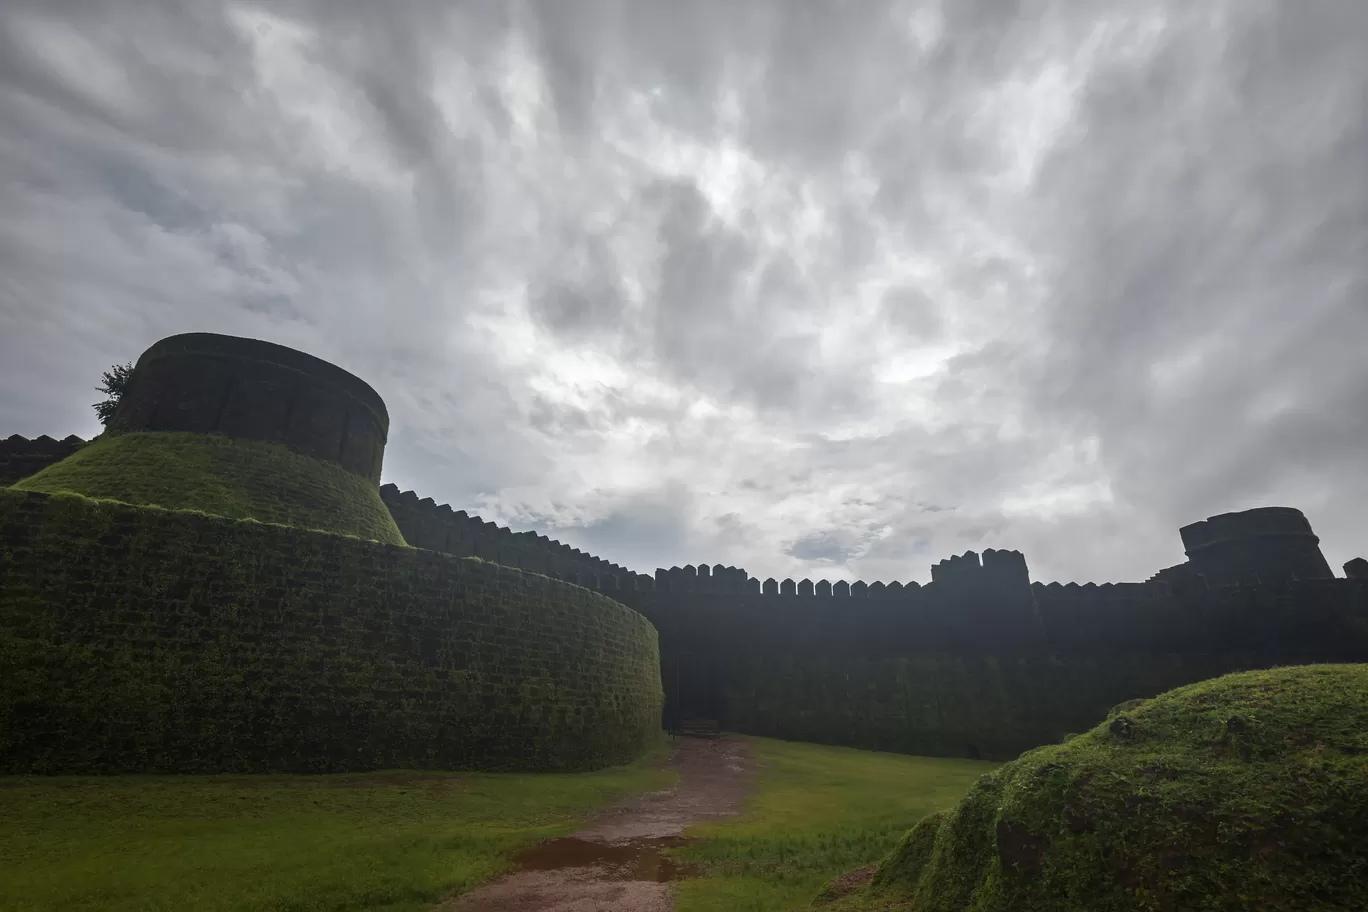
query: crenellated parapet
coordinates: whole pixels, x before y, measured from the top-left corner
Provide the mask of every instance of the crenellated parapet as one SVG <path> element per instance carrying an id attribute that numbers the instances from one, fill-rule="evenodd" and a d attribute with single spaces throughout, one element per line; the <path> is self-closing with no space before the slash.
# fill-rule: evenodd
<path id="1" fill-rule="evenodd" d="M 985 573 L 999 579 L 1016 581 L 1029 580 L 1029 572 L 1025 558 L 1021 551 L 1002 549 L 986 549 L 982 556 L 983 569 Z"/>
<path id="2" fill-rule="evenodd" d="M 1181 589 L 1165 583 L 1032 583 L 1024 587 L 987 585 L 957 586 L 953 579 L 898 586 L 749 578 L 745 592 L 704 591 L 681 582 L 685 567 L 673 579 L 668 569 L 650 587 L 616 591 L 613 596 L 646 616 L 658 628 L 663 655 L 863 656 L 868 658 L 929 655 L 1023 655 L 1208 654 L 1238 649 L 1256 653 L 1280 650 L 1323 651 L 1342 641 L 1346 658 L 1368 651 L 1368 578 L 1305 580 L 1272 585 Z"/>
<path id="3" fill-rule="evenodd" d="M 1015 654 L 1039 649 L 1042 637 L 1024 557 L 1018 551 L 989 551 L 940 562 L 933 583 L 904 582 L 755 578 L 739 568 L 699 565 L 656 569 L 652 585 L 617 592 L 615 597 L 647 616 L 659 630 L 664 653 L 707 654 L 739 651 L 761 654 L 861 654 L 982 653 Z"/>
<path id="4" fill-rule="evenodd" d="M 421 498 L 413 491 L 401 491 L 392 483 L 380 487 L 380 495 L 408 544 L 415 547 L 462 556 L 473 556 L 505 565 L 533 571 L 597 589 L 612 590 L 636 583 L 637 575 L 620 566 L 533 532 L 518 533 L 444 504 L 438 505 L 430 498 Z"/>
<path id="5" fill-rule="evenodd" d="M 759 595 L 790 596 L 800 598 L 846 598 L 899 599 L 921 588 L 918 582 L 857 582 L 819 580 L 767 579 L 763 581 L 748 575 L 744 569 L 717 565 L 710 568 L 703 564 L 657 569 L 653 577 L 641 577 L 654 581 L 646 588 L 659 593 L 698 593 L 702 594 L 747 593 Z"/>
<path id="6" fill-rule="evenodd" d="M 17 434 L 0 440 L 0 487 L 9 486 L 42 470 L 68 457 L 88 442 L 74 435 L 58 440 L 46 435 L 30 439 Z"/>
<path id="7" fill-rule="evenodd" d="M 1020 551 L 987 549 L 981 556 L 972 550 L 960 555 L 951 557 L 933 564 L 931 572 L 933 583 L 942 582 L 954 585 L 968 582 L 1010 586 L 1029 585 L 1029 571 L 1024 556 Z"/>
<path id="8" fill-rule="evenodd" d="M 982 570 L 982 565 L 978 554 L 972 550 L 960 555 L 953 555 L 932 565 L 931 573 L 933 582 L 942 582 L 954 577 L 960 577 L 967 574 L 976 573 Z"/>
<path id="9" fill-rule="evenodd" d="M 658 592 L 719 594 L 724 593 L 741 593 L 750 591 L 752 581 L 744 570 L 730 566 L 699 564 L 657 569 L 653 576 L 642 576 L 653 581 L 645 588 Z"/>

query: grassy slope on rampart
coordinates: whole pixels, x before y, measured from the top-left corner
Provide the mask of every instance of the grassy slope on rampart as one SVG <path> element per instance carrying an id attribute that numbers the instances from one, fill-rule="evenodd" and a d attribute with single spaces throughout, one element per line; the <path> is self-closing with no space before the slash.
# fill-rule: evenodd
<path id="1" fill-rule="evenodd" d="M 340 533 L 396 545 L 404 542 L 374 483 L 332 464 L 303 456 L 280 444 L 221 436 L 171 432 L 136 432 L 100 437 L 67 458 L 13 485 L 16 490 L 50 493 L 76 493 L 92 498 L 202 512 L 234 519 L 245 519 Z"/>

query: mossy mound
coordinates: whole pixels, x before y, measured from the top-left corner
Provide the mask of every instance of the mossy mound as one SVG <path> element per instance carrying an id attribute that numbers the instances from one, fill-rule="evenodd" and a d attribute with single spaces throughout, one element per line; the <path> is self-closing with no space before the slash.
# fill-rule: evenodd
<path id="1" fill-rule="evenodd" d="M 154 505 L 173 510 L 190 510 L 237 519 L 246 519 L 345 534 L 386 543 L 405 544 L 375 485 L 369 480 L 333 464 L 300 455 L 279 444 L 224 436 L 174 432 L 132 432 L 100 437 L 67 458 L 13 485 L 16 490 L 49 493 L 70 493 L 140 505 Z"/>
<path id="2" fill-rule="evenodd" d="M 953 810 L 923 820 L 885 860 L 869 888 L 841 908 L 895 908 L 925 912 L 1116 912 L 1175 910 L 1368 910 L 1368 665 L 1323 665 L 1233 674 L 1118 707 L 1105 723 L 1066 742 L 1033 750 L 980 779 Z"/>

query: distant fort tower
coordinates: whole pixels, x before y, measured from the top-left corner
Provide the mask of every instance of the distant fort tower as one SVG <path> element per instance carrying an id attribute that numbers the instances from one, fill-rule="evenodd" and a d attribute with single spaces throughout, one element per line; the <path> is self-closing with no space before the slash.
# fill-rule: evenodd
<path id="1" fill-rule="evenodd" d="M 1191 571 L 1205 578 L 1208 587 L 1281 582 L 1292 580 L 1332 578 L 1334 574 L 1319 547 L 1319 540 L 1301 510 L 1285 507 L 1265 507 L 1239 512 L 1222 514 L 1182 527 L 1180 532 Z"/>
<path id="2" fill-rule="evenodd" d="M 114 418 L 121 430 L 211 433 L 283 444 L 299 454 L 336 464 L 379 485 L 389 421 L 386 407 L 377 392 L 355 375 L 311 355 L 270 342 L 209 333 L 186 333 L 165 338 L 148 348 L 137 362 Z"/>

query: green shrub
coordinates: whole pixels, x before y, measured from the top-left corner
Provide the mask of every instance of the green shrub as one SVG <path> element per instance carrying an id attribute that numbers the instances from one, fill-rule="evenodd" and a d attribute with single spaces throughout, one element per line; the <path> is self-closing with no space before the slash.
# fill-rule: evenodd
<path id="1" fill-rule="evenodd" d="M 114 365 L 102 374 L 101 383 L 97 390 L 106 394 L 106 399 L 92 405 L 103 428 L 109 429 L 132 374 L 134 365 L 130 361 L 128 363 Z"/>

